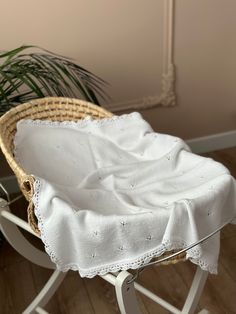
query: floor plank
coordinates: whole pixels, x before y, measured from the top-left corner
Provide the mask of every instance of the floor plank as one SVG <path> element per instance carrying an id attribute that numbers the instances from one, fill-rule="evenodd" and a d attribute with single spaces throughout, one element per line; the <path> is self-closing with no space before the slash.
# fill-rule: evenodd
<path id="1" fill-rule="evenodd" d="M 223 266 L 228 273 L 232 280 L 236 282 L 236 236 L 232 236 L 225 239 L 225 238 L 221 240 L 221 248 L 220 261 Z M 236 228 L 236 226 L 234 226 L 234 231 Z M 235 233 L 236 235 L 236 230 Z"/>
<path id="2" fill-rule="evenodd" d="M 117 305 L 116 300 L 114 297 L 114 292 L 113 294 L 114 289 L 111 285 L 107 285 L 107 284 L 103 279 L 99 277 L 96 277 L 92 279 L 84 279 L 85 286 L 95 312 L 98 313 L 108 314 L 119 313 Z"/>
<path id="3" fill-rule="evenodd" d="M 180 308 L 183 304 L 184 299 L 187 293 L 187 287 L 179 274 L 175 271 L 175 267 L 172 265 L 162 267 L 164 266 L 156 266 L 146 270 L 141 273 L 139 281 L 143 286 L 159 296 L 169 302 L 173 305 Z M 152 313 L 164 313 L 162 314 L 169 313 L 160 307 L 160 306 L 153 302 L 152 307 Z M 148 310 L 151 305 L 152 304 L 148 303 Z"/>
<path id="4" fill-rule="evenodd" d="M 34 283 L 32 279 L 32 274 L 30 264 L 27 260 L 23 260 L 16 264 L 11 264 L 10 266 L 6 266 L 3 272 L 1 272 L 1 278 L 3 275 L 3 280 L 4 286 L 8 292 L 8 296 L 10 301 L 9 306 L 9 312 L 2 313 L 16 314 L 20 314 L 25 308 L 33 299 L 37 292 L 35 288 Z M 1 298 L 1 303 L 3 302 L 0 308 L 5 307 L 5 300 Z M 13 308 L 10 307 L 12 303 Z"/>
<path id="5" fill-rule="evenodd" d="M 92 304 L 85 285 L 84 280 L 80 278 L 77 272 L 76 273 L 72 273 L 68 275 L 63 283 L 58 290 L 56 294 L 60 309 L 62 314 L 68 314 L 66 313 L 75 314 L 82 313 L 95 314 L 94 306 Z"/>

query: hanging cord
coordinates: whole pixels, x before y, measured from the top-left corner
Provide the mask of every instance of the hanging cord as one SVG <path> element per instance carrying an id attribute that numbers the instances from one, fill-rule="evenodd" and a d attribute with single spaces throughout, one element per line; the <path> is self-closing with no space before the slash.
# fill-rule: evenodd
<path id="1" fill-rule="evenodd" d="M 228 224 L 232 222 L 236 217 L 236 216 L 232 218 L 231 218 L 215 230 L 206 236 L 197 241 L 183 249 L 166 257 L 163 258 L 156 261 L 150 262 L 141 266 L 136 272 L 133 276 L 127 283 L 130 284 L 134 282 L 138 277 L 141 272 L 146 268 L 150 266 L 158 264 L 173 258 L 176 257 L 181 254 L 202 243 L 217 233 Z"/>
<path id="2" fill-rule="evenodd" d="M 21 194 L 17 196 L 11 200 L 10 197 L 9 193 L 8 192 L 5 187 L 4 187 L 2 183 L 0 183 L 0 189 L 4 192 L 5 196 L 6 194 L 7 202 L 3 204 L 5 205 L 0 205 L 0 208 L 5 208 L 3 207 L 8 206 L 14 203 L 18 200 L 22 198 L 23 196 L 23 194 Z"/>

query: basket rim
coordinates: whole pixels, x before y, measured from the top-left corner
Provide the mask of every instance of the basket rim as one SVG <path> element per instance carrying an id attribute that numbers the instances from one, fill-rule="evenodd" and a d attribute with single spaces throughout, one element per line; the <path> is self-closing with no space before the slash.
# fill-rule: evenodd
<path id="1" fill-rule="evenodd" d="M 62 107 L 63 105 L 68 106 L 72 105 L 84 107 L 86 113 L 86 107 L 88 111 L 95 111 L 107 117 L 111 117 L 113 114 L 109 111 L 99 106 L 89 102 L 88 101 L 75 98 L 61 97 L 45 97 L 43 98 L 37 98 L 25 103 L 17 105 L 9 110 L 0 117 L 0 148 L 5 156 L 10 166 L 17 177 L 19 176 L 23 178 L 28 176 L 25 172 L 16 161 L 13 156 L 13 151 L 8 149 L 7 145 L 8 141 L 4 136 L 6 129 L 8 125 L 12 118 L 17 117 L 16 121 L 12 121 L 12 125 L 16 125 L 19 120 L 24 119 L 24 113 L 26 110 L 28 114 L 32 113 L 32 115 L 38 113 L 43 112 L 42 108 L 52 105 L 59 105 L 58 108 L 53 107 L 51 112 L 56 112 L 57 108 L 61 114 L 65 113 L 74 112 Z M 52 117 L 49 116 L 42 119 L 43 120 L 52 120 Z M 67 121 L 65 114 L 65 121 Z M 89 116 L 89 112 L 87 113 Z"/>
<path id="2" fill-rule="evenodd" d="M 92 109 L 98 110 L 106 114 L 111 114 L 111 112 L 106 109 L 102 107 L 82 99 L 63 97 L 45 97 L 41 98 L 37 98 L 24 103 L 19 104 L 13 107 L 3 114 L 0 118 L 0 128 L 2 125 L 2 121 L 4 121 L 7 117 L 11 116 L 15 113 L 19 112 L 19 109 L 23 109 L 32 107 L 38 105 L 38 106 L 42 105 L 42 106 L 47 103 L 48 105 L 51 101 L 53 105 L 54 104 L 58 102 L 58 104 L 62 104 L 67 102 L 69 105 L 69 102 L 80 105 L 84 105 L 85 107 L 89 107 Z M 1 138 L 1 134 L 0 132 L 0 136 Z"/>

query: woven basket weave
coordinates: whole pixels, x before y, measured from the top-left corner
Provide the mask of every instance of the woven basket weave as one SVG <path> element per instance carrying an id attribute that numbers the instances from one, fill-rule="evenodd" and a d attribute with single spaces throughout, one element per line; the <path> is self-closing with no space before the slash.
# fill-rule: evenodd
<path id="1" fill-rule="evenodd" d="M 76 121 L 85 118 L 86 116 L 90 116 L 94 119 L 99 119 L 111 117 L 113 114 L 106 110 L 100 107 L 82 100 L 67 98 L 48 97 L 31 101 L 13 108 L 3 115 L 0 119 L 0 147 L 7 161 L 17 178 L 21 190 L 29 203 L 27 212 L 28 214 L 28 221 L 32 229 L 38 234 L 40 234 L 37 224 L 37 220 L 34 214 L 34 208 L 32 198 L 34 192 L 33 188 L 34 184 L 34 177 L 26 173 L 14 159 L 14 143 L 13 143 L 16 131 L 17 122 L 22 119 L 42 120 L 61 121 Z M 175 263 L 185 259 L 184 255 L 163 263 L 164 264 Z"/>

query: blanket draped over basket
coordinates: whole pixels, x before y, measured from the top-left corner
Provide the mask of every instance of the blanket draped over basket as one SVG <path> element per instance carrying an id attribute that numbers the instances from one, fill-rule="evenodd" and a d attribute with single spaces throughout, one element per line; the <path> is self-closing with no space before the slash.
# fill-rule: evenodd
<path id="1" fill-rule="evenodd" d="M 169 250 L 183 248 L 212 232 L 229 218 L 235 216 L 236 208 L 236 182 L 224 166 L 210 159 L 193 154 L 185 143 L 179 138 L 154 132 L 150 126 L 138 112 L 116 117 L 94 120 L 86 118 L 77 122 L 58 122 L 34 120 L 22 120 L 18 122 L 14 143 L 15 149 L 15 158 L 22 168 L 35 177 L 33 201 L 40 231 L 47 252 L 60 270 L 65 271 L 69 269 L 78 270 L 81 276 L 92 277 L 96 275 L 130 268 L 134 269 Z M 204 243 L 188 251 L 186 258 L 206 270 L 216 274 L 220 243 L 218 233 Z"/>

